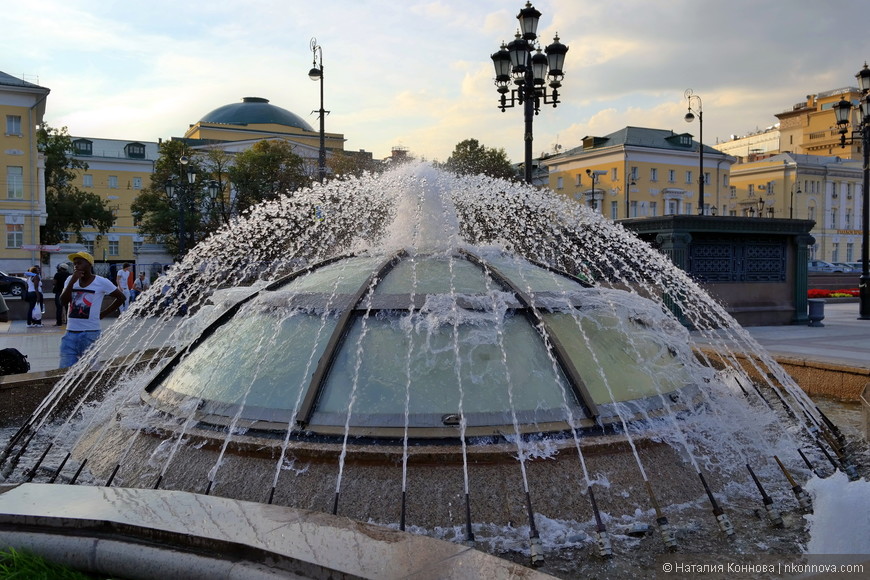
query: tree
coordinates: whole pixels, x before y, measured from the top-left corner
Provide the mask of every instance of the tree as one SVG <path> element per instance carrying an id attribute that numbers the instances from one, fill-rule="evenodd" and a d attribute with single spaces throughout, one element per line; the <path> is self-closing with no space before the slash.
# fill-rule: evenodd
<path id="1" fill-rule="evenodd" d="M 452 154 L 443 165 L 443 168 L 459 175 L 476 174 L 483 174 L 497 178 L 516 179 L 516 172 L 508 159 L 504 149 L 489 148 L 480 144 L 477 139 L 466 139 L 456 145 Z"/>
<path id="2" fill-rule="evenodd" d="M 38 148 L 44 154 L 46 193 L 46 224 L 40 228 L 40 239 L 43 244 L 55 244 L 68 241 L 72 233 L 78 242 L 84 241 L 81 233 L 84 228 L 93 228 L 102 236 L 114 225 L 114 216 L 107 200 L 102 200 L 99 195 L 81 190 L 73 184 L 78 171 L 87 171 L 88 164 L 72 157 L 73 143 L 66 127 L 55 129 L 44 123 L 37 133 Z"/>
<path id="3" fill-rule="evenodd" d="M 359 153 L 347 152 L 333 152 L 327 159 L 327 165 L 330 170 L 331 174 L 337 178 L 350 177 L 361 177 L 365 172 L 372 173 L 376 172 L 382 169 L 382 165 L 378 162 L 372 159 L 370 154 L 367 156 Z"/>
<path id="4" fill-rule="evenodd" d="M 265 200 L 274 199 L 280 195 L 292 192 L 310 185 L 312 180 L 306 173 L 303 158 L 293 152 L 293 144 L 282 140 L 261 140 L 250 148 L 236 155 L 234 164 L 227 170 L 236 194 L 236 209 L 239 213 Z"/>
<path id="5" fill-rule="evenodd" d="M 141 192 L 131 206 L 132 213 L 139 224 L 140 231 L 155 242 L 164 244 L 172 255 L 180 256 L 182 247 L 189 249 L 221 224 L 220 219 L 212 219 L 215 203 L 208 194 L 208 184 L 213 178 L 222 184 L 221 167 L 216 172 L 210 165 L 210 152 L 202 156 L 195 156 L 184 140 L 169 140 L 161 143 L 150 185 Z M 171 197 L 166 191 L 166 185 L 171 179 L 175 185 L 175 194 Z M 197 175 L 194 183 L 190 185 L 186 174 L 189 170 Z M 180 243 L 183 232 L 185 244 Z M 187 164 L 181 163 L 183 157 Z"/>

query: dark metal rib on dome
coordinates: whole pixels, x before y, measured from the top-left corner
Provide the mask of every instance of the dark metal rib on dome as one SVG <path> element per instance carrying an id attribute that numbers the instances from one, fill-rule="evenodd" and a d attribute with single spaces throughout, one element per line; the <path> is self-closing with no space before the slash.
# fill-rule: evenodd
<path id="1" fill-rule="evenodd" d="M 268 99 L 257 97 L 244 97 L 241 103 L 231 103 L 213 110 L 202 117 L 199 123 L 209 123 L 235 125 L 251 125 L 274 124 L 297 128 L 310 132 L 316 131 L 306 121 L 299 116 L 283 108 L 270 104 Z"/>
<path id="2" fill-rule="evenodd" d="M 307 391 L 297 418 L 297 423 L 303 427 L 309 423 L 314 405 L 322 390 L 327 374 L 334 363 L 337 352 L 348 332 L 348 326 L 354 314 L 355 309 L 366 293 L 372 293 L 379 280 L 390 270 L 405 253 L 401 251 L 387 260 L 358 288 L 346 305 L 337 325 L 336 326 L 317 367 L 312 377 L 311 384 Z"/>
<path id="3" fill-rule="evenodd" d="M 598 417 L 598 409 L 587 388 L 585 383 L 562 343 L 535 306 L 531 297 L 493 266 L 485 262 L 478 256 L 464 250 L 460 252 L 485 269 L 495 278 L 497 282 L 510 289 L 524 306 L 523 311 L 529 320 L 541 333 L 569 382 L 579 401 L 583 403 L 590 418 Z"/>

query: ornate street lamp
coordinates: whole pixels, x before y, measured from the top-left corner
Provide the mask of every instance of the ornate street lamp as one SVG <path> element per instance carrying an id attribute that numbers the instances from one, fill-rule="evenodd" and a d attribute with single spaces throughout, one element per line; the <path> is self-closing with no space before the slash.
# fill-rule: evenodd
<path id="1" fill-rule="evenodd" d="M 179 215 L 179 234 L 178 238 L 179 246 L 179 256 L 183 257 L 188 247 L 187 243 L 185 227 L 185 215 L 187 211 L 193 211 L 192 205 L 193 187 L 196 181 L 197 171 L 195 167 L 189 166 L 190 158 L 184 154 L 179 160 L 181 168 L 181 176 L 177 185 L 172 177 L 165 184 L 165 192 L 172 199 L 176 199 Z M 191 242 L 194 233 L 191 230 Z"/>
<path id="2" fill-rule="evenodd" d="M 833 106 L 839 131 L 841 146 L 845 147 L 847 143 L 853 143 L 860 140 L 862 149 L 863 160 L 862 207 L 862 273 L 859 280 L 859 320 L 870 320 L 870 262 L 870 71 L 866 62 L 856 76 L 862 96 L 858 110 L 861 119 L 856 123 L 851 120 L 853 104 L 843 98 Z M 850 123 L 853 129 L 848 137 Z"/>
<path id="3" fill-rule="evenodd" d="M 704 189 L 705 183 L 704 172 L 703 149 L 703 120 L 702 101 L 700 96 L 693 94 L 692 89 L 686 89 L 684 95 L 688 102 L 688 111 L 684 118 L 687 123 L 691 123 L 695 118 L 696 114 L 699 122 L 699 176 L 698 180 L 699 188 L 699 201 L 702 205 L 704 201 Z"/>
<path id="4" fill-rule="evenodd" d="M 318 167 L 318 182 L 323 183 L 326 173 L 325 123 L 325 115 L 330 112 L 324 110 L 324 81 L 323 83 L 324 70 L 322 60 L 322 47 L 317 43 L 316 38 L 311 38 L 310 45 L 313 55 L 313 65 L 309 73 L 309 78 L 313 81 L 320 81 L 320 107 L 319 111 L 311 111 L 319 113 L 319 144 Z"/>
<path id="5" fill-rule="evenodd" d="M 756 203 L 758 208 L 758 217 L 763 217 L 763 211 L 765 203 L 764 199 L 760 198 L 759 198 Z"/>
<path id="6" fill-rule="evenodd" d="M 491 55 L 495 70 L 495 82 L 500 98 L 498 107 L 504 112 L 506 108 L 511 108 L 517 105 L 524 105 L 525 132 L 524 137 L 525 149 L 524 178 L 527 183 L 531 183 L 532 175 L 533 116 L 539 114 L 541 102 L 552 104 L 554 109 L 560 101 L 558 92 L 564 75 L 563 66 L 568 47 L 560 42 L 557 34 L 553 42 L 542 51 L 540 45 L 535 43 L 537 36 L 537 28 L 541 13 L 528 2 L 517 16 L 520 26 L 514 40 L 508 44 L 502 43 L 500 50 Z M 551 93 L 547 92 L 545 76 L 549 77 Z M 515 84 L 516 88 L 510 88 L 511 80 Z"/>

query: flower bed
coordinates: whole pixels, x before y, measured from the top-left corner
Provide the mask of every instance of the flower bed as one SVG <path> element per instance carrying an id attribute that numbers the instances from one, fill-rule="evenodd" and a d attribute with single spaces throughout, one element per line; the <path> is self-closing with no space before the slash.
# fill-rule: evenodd
<path id="1" fill-rule="evenodd" d="M 858 289 L 840 289 L 836 290 L 814 289 L 810 289 L 808 292 L 808 298 L 812 299 L 817 298 L 829 298 L 852 297 L 858 297 L 859 293 Z"/>

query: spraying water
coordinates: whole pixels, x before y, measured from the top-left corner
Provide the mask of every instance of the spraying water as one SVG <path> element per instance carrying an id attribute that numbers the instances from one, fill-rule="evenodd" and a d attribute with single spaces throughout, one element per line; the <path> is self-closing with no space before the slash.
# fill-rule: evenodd
<path id="1" fill-rule="evenodd" d="M 338 513 L 358 519 L 477 544 L 492 551 L 544 563 L 542 551 L 586 551 L 605 558 L 629 551 L 651 558 L 662 549 L 661 542 L 638 540 L 629 531 L 645 520 L 671 516 L 666 545 L 675 537 L 689 550 L 739 549 L 758 544 L 757 492 L 782 507 L 785 532 L 774 540 L 791 550 L 807 538 L 798 500 L 779 472 L 803 483 L 826 461 L 839 472 L 859 476 L 846 446 L 796 384 L 713 299 L 664 257 L 614 223 L 550 191 L 481 176 L 459 178 L 422 165 L 407 165 L 383 175 L 331 182 L 261 204 L 203 242 L 144 294 L 62 380 L 19 430 L 6 436 L 0 458 L 7 481 L 25 480 L 187 490 Z M 728 545 L 714 532 L 726 505 L 739 523 Z M 696 346 L 675 313 L 689 322 L 713 349 Z M 717 525 L 703 517 L 705 498 L 713 503 Z M 532 542 L 518 538 L 525 519 Z"/>

